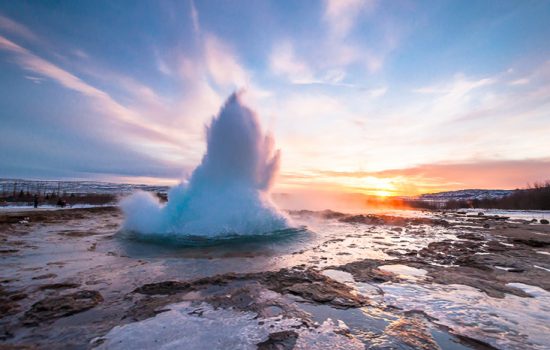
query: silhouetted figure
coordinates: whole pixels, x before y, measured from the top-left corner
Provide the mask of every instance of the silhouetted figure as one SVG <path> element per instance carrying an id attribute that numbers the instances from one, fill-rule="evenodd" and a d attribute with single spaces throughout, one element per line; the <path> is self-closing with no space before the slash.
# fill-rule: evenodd
<path id="1" fill-rule="evenodd" d="M 38 195 L 35 194 L 34 197 L 34 208 L 38 208 Z"/>
<path id="2" fill-rule="evenodd" d="M 61 198 L 59 198 L 57 202 L 57 206 L 63 208 L 66 206 L 66 201 Z"/>

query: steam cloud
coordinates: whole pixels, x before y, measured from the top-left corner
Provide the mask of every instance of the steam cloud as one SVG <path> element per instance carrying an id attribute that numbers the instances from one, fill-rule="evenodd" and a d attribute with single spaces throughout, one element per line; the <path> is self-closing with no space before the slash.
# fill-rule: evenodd
<path id="1" fill-rule="evenodd" d="M 145 234 L 176 234 L 214 236 L 231 234 L 248 235 L 263 234 L 286 228 L 289 224 L 287 219 L 271 201 L 269 192 L 279 168 L 280 152 L 274 150 L 274 139 L 269 135 L 263 133 L 256 114 L 242 102 L 242 93 L 234 93 L 227 100 L 217 117 L 214 117 L 207 131 L 207 150 L 200 165 L 194 170 L 187 185 L 181 184 L 169 190 L 167 205 L 161 205 L 156 197 L 147 192 L 137 192 L 121 202 L 126 219 L 123 228 Z"/>

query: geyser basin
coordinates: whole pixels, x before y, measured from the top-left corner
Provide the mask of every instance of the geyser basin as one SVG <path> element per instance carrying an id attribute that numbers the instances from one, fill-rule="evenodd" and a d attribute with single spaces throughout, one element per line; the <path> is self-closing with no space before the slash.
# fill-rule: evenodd
<path id="1" fill-rule="evenodd" d="M 207 149 L 201 163 L 193 172 L 188 184 L 180 184 L 169 191 L 167 205 L 161 205 L 153 195 L 143 192 L 137 193 L 126 199 L 121 204 L 126 218 L 123 226 L 124 230 L 136 232 L 142 237 L 168 235 L 218 237 L 232 235 L 263 235 L 289 228 L 289 220 L 271 201 L 269 192 L 279 168 L 280 152 L 274 149 L 274 142 L 272 137 L 262 131 L 257 115 L 242 102 L 242 93 L 234 93 L 227 100 L 218 114 L 207 129 Z"/>

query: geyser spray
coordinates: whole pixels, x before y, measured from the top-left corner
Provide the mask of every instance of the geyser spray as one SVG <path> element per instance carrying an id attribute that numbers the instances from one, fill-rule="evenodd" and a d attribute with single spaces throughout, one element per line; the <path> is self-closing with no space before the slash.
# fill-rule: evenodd
<path id="1" fill-rule="evenodd" d="M 206 129 L 207 149 L 200 165 L 195 169 L 186 185 L 180 184 L 169 191 L 167 205 L 162 205 L 151 193 L 139 192 L 122 201 L 121 205 L 126 217 L 123 228 L 143 234 L 178 234 L 214 237 L 227 234 L 248 235 L 264 234 L 289 227 L 289 222 L 286 216 L 277 209 L 270 198 L 270 190 L 279 168 L 280 158 L 280 151 L 274 149 L 274 140 L 270 135 L 263 132 L 257 116 L 252 110 L 243 104 L 242 92 L 231 95 Z"/>

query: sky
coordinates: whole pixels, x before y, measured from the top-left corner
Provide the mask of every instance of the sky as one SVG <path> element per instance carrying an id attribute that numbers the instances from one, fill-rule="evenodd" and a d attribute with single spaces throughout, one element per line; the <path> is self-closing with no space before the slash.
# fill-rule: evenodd
<path id="1" fill-rule="evenodd" d="M 264 127 L 272 133 L 283 156 L 276 192 L 339 191 L 381 195 L 407 195 L 465 188 L 492 188 L 513 189 L 550 178 L 550 1 L 535 0 L 455 1 L 365 0 L 289 1 L 182 0 L 174 1 L 18 1 L 0 1 L 0 177 L 43 179 L 86 179 L 121 182 L 173 184 L 188 177 L 205 152 L 205 127 L 231 93 L 244 88 L 247 102 L 257 111 Z"/>

